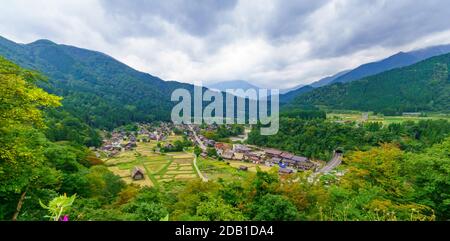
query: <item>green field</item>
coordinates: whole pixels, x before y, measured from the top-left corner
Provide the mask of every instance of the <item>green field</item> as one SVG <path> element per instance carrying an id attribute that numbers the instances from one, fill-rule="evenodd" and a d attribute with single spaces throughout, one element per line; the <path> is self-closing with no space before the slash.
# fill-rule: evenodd
<path id="1" fill-rule="evenodd" d="M 206 176 L 209 180 L 226 179 L 242 179 L 248 176 L 253 174 L 257 172 L 257 167 L 263 171 L 268 171 L 272 168 L 264 165 L 260 165 L 239 161 L 220 161 L 212 158 L 208 158 L 198 157 L 197 161 L 199 169 L 205 177 Z M 240 166 L 247 166 L 249 170 L 245 171 L 238 170 Z"/>
<path id="2" fill-rule="evenodd" d="M 197 164 L 199 169 L 202 173 L 208 180 L 227 179 L 227 180 L 234 179 L 240 179 L 246 177 L 248 174 L 248 172 L 236 170 L 238 169 L 229 165 L 228 165 L 226 161 L 219 161 L 214 159 L 199 157 L 197 159 Z"/>
<path id="3" fill-rule="evenodd" d="M 174 152 L 161 154 L 153 151 L 153 148 L 157 146 L 157 141 L 152 141 L 148 142 L 138 142 L 136 150 L 125 151 L 121 152 L 117 156 L 103 160 L 109 169 L 128 183 L 133 183 L 142 186 L 157 186 L 162 182 L 168 182 L 176 180 L 190 180 L 198 178 L 198 177 L 193 167 L 193 154 L 186 152 Z M 144 180 L 133 180 L 131 177 L 131 171 L 134 167 L 138 167 L 145 172 L 145 176 Z M 181 138 L 177 136 L 170 136 L 167 140 L 160 143 L 163 144 L 177 140 Z"/>
<path id="4" fill-rule="evenodd" d="M 372 122 L 381 122 L 384 124 L 398 123 L 406 121 L 410 121 L 431 120 L 445 119 L 450 121 L 450 114 L 434 113 L 427 113 L 426 116 L 392 116 L 374 115 L 371 111 L 369 113 L 367 121 Z M 363 121 L 363 112 L 353 111 L 344 111 L 340 112 L 333 112 L 327 113 L 327 119 L 338 121 L 351 122 L 356 121 L 354 122 L 359 122 Z"/>

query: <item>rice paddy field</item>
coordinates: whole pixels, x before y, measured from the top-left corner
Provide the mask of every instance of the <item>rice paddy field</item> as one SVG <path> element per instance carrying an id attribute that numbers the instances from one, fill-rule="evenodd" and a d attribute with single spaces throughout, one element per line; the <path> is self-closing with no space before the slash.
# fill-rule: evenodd
<path id="1" fill-rule="evenodd" d="M 441 113 L 427 113 L 426 116 L 391 116 L 375 115 L 370 111 L 368 115 L 367 121 L 374 122 L 381 122 L 387 125 L 393 123 L 400 123 L 406 121 L 414 121 L 427 120 L 431 119 L 432 120 L 445 119 L 450 121 L 450 115 Z M 363 112 L 351 111 L 347 111 L 345 112 L 335 112 L 327 113 L 327 119 L 339 121 L 350 122 L 354 121 L 357 122 L 363 121 Z"/>
<path id="2" fill-rule="evenodd" d="M 193 166 L 193 154 L 186 152 L 159 153 L 152 151 L 157 144 L 156 140 L 148 142 L 138 142 L 135 150 L 124 151 L 113 157 L 103 159 L 109 170 L 122 178 L 127 183 L 131 183 L 143 186 L 158 186 L 163 182 L 191 180 L 198 178 Z M 133 180 L 131 177 L 131 171 L 136 167 L 140 168 L 144 173 L 144 180 Z M 171 142 L 176 140 L 181 137 L 171 136 L 164 142 Z"/>
<path id="3" fill-rule="evenodd" d="M 223 180 L 238 179 L 242 179 L 250 175 L 256 174 L 257 166 L 264 171 L 270 171 L 271 167 L 238 161 L 220 161 L 212 158 L 208 158 L 198 157 L 197 162 L 199 168 L 203 175 L 207 177 L 209 181 L 210 180 L 225 179 Z M 245 171 L 239 170 L 239 166 L 247 166 L 249 170 Z"/>

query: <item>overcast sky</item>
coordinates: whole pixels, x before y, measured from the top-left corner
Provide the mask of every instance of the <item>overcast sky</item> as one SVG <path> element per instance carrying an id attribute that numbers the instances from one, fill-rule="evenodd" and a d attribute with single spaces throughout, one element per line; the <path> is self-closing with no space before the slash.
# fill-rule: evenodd
<path id="1" fill-rule="evenodd" d="M 27 43 L 44 38 L 60 43 L 101 51 L 137 69 L 166 79 L 192 83 L 242 79 L 262 87 L 283 88 L 312 82 L 322 77 L 403 51 L 434 45 L 450 43 L 450 2 L 446 0 L 429 0 L 425 1 L 407 0 L 337 0 L 333 1 L 317 0 L 306 1 L 276 0 L 209 1 L 205 0 L 163 0 L 159 1 L 137 0 L 50 0 L 40 1 L 18 0 L 12 1 L 0 0 L 0 35 L 20 43 Z"/>

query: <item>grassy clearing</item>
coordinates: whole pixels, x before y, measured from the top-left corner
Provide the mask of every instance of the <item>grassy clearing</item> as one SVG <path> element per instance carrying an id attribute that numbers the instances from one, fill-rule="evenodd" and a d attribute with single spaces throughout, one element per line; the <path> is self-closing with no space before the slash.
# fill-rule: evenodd
<path id="1" fill-rule="evenodd" d="M 233 179 L 240 179 L 244 178 L 252 173 L 248 171 L 241 171 L 234 167 L 230 165 L 223 161 L 219 161 L 214 159 L 198 157 L 197 163 L 200 170 L 209 180 L 226 179 L 230 180 Z"/>
<path id="2" fill-rule="evenodd" d="M 263 171 L 268 171 L 272 168 L 271 167 L 263 165 L 259 164 L 261 165 L 256 164 L 243 162 L 239 161 L 229 161 L 230 165 L 231 166 L 237 168 L 241 167 L 239 166 L 244 166 L 248 167 L 248 171 L 256 173 L 257 169 L 256 167 L 258 167 Z"/>

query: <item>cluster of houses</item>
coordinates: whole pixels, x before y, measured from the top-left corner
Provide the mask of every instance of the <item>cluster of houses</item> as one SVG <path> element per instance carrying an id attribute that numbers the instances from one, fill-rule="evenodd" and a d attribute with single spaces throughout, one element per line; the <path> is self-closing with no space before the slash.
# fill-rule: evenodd
<path id="1" fill-rule="evenodd" d="M 201 141 L 202 141 L 205 146 L 210 147 L 214 147 L 216 143 L 214 140 L 208 139 L 202 135 L 200 135 L 198 136 Z"/>
<path id="2" fill-rule="evenodd" d="M 173 127 L 166 123 L 162 123 L 158 126 L 153 126 L 149 124 L 139 124 L 138 131 L 129 133 L 121 130 L 117 131 L 113 131 L 110 138 L 105 138 L 101 147 L 100 150 L 104 152 L 107 156 L 111 157 L 116 155 L 122 151 L 128 150 L 132 150 L 137 147 L 137 142 L 148 142 L 152 140 L 157 141 L 164 141 L 171 132 Z"/>
<path id="3" fill-rule="evenodd" d="M 109 156 L 114 156 L 118 154 L 120 152 L 126 150 L 130 150 L 136 147 L 138 145 L 136 144 L 137 140 L 136 137 L 132 134 L 128 135 L 124 132 L 119 131 L 121 132 L 112 132 L 111 134 L 111 138 L 109 139 L 105 139 L 104 138 L 102 147 L 100 149 L 104 152 Z"/>
<path id="4" fill-rule="evenodd" d="M 193 133 L 189 128 L 187 125 L 181 125 L 177 126 L 177 128 L 183 131 L 185 135 L 187 135 L 189 140 L 193 142 L 198 144 L 196 138 L 195 138 Z M 204 136 L 200 134 L 198 136 L 199 139 L 205 146 L 210 147 L 214 147 L 215 143 L 215 141 L 207 138 Z M 193 130 L 197 133 L 200 133 L 201 131 L 199 126 L 198 125 L 194 125 L 192 126 Z M 209 130 L 210 130 L 214 129 L 213 125 L 208 125 L 206 129 Z"/>
<path id="5" fill-rule="evenodd" d="M 306 157 L 298 156 L 288 152 L 284 152 L 279 150 L 273 149 L 266 149 L 263 151 L 265 151 L 267 159 L 266 163 L 273 165 L 277 164 L 281 167 L 280 171 L 285 172 L 289 172 L 289 167 L 292 168 L 299 170 L 310 170 L 316 168 L 316 165 L 307 158 Z"/>
<path id="6" fill-rule="evenodd" d="M 223 158 L 227 160 L 237 160 L 246 162 L 250 162 L 256 164 L 264 164 L 268 166 L 272 166 L 277 165 L 281 168 L 278 170 L 282 173 L 291 173 L 297 170 L 308 170 L 315 169 L 316 165 L 307 158 L 306 157 L 298 156 L 288 152 L 284 152 L 280 150 L 272 149 L 262 149 L 245 145 L 240 144 L 236 144 L 216 143 L 214 146 L 218 154 Z"/>

